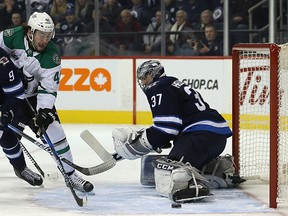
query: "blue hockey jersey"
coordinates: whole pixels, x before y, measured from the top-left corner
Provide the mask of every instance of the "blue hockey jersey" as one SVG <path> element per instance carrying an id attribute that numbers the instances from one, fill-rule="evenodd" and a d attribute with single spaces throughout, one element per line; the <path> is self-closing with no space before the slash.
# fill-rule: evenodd
<path id="1" fill-rule="evenodd" d="M 149 102 L 153 118 L 153 125 L 147 129 L 147 137 L 154 149 L 164 147 L 168 145 L 170 141 L 175 139 L 175 138 L 183 133 L 187 133 L 195 131 L 208 131 L 224 135 L 228 137 L 232 136 L 232 132 L 229 127 L 225 119 L 219 114 L 217 110 L 210 108 L 209 104 L 205 102 L 199 92 L 195 91 L 185 84 L 174 77 L 162 76 L 154 82 L 149 85 L 145 92 L 147 98 Z"/>

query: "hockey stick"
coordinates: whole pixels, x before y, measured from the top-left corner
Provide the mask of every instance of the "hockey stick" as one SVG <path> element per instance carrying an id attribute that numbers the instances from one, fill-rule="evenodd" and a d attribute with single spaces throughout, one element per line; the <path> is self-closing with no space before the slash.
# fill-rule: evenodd
<path id="1" fill-rule="evenodd" d="M 116 165 L 116 161 L 119 161 L 125 159 L 116 153 L 110 154 L 92 134 L 88 130 L 84 130 L 80 135 L 83 140 L 94 150 L 94 152 L 98 154 L 98 155 L 104 162 L 105 163 L 110 160 L 114 160 L 114 161 Z"/>
<path id="2" fill-rule="evenodd" d="M 86 199 L 82 199 L 79 197 L 77 195 L 72 186 L 70 182 L 70 179 L 64 170 L 63 165 L 51 141 L 44 130 L 43 132 L 45 132 L 46 136 L 44 135 L 45 140 L 47 141 L 49 146 L 44 145 L 44 144 L 37 141 L 25 133 L 10 124 L 8 124 L 8 128 L 9 128 L 14 132 L 19 135 L 30 141 L 34 144 L 41 148 L 47 152 L 52 156 L 54 156 L 55 160 L 57 163 L 57 167 L 63 176 L 68 185 L 68 186 L 71 191 L 74 198 L 78 205 L 82 207 L 83 205 L 87 203 L 87 196 Z M 50 143 L 51 145 L 49 145 L 49 141 Z"/>
<path id="3" fill-rule="evenodd" d="M 88 175 L 93 175 L 101 173 L 106 171 L 110 169 L 116 165 L 115 160 L 112 158 L 111 160 L 105 161 L 105 162 L 95 166 L 91 167 L 83 167 L 79 166 L 64 158 L 60 159 L 67 164 L 85 175 L 90 176 Z"/>
<path id="4" fill-rule="evenodd" d="M 78 171 L 85 175 L 93 175 L 101 173 L 106 171 L 110 169 L 116 165 L 115 161 L 113 160 L 106 161 L 106 163 L 103 163 L 99 165 L 91 167 L 82 167 L 70 161 L 65 158 L 61 158 L 61 160 Z M 46 145 L 42 143 L 37 141 L 27 134 L 23 132 L 17 128 L 11 125 L 8 125 L 9 128 L 14 132 L 20 136 L 24 137 L 35 145 L 47 152 L 52 156 L 52 150 Z M 47 174 L 48 178 L 53 179 L 57 178 L 55 177 L 54 177 L 53 173 L 51 174 Z M 59 174 L 57 173 L 56 173 L 57 175 Z"/>
<path id="5" fill-rule="evenodd" d="M 82 167 L 73 163 L 65 158 L 61 158 L 61 160 L 73 168 L 85 175 L 91 175 L 98 174 L 102 172 L 104 172 L 110 169 L 116 165 L 116 163 L 112 160 L 108 161 L 97 166 L 95 166 L 88 168 Z M 26 102 L 31 110 L 34 114 L 36 113 L 35 110 L 28 99 L 26 98 L 25 97 Z M 50 151 L 50 155 L 52 155 Z M 41 140 L 44 141 L 46 140 Z"/>
<path id="6" fill-rule="evenodd" d="M 33 157 L 32 156 L 25 146 L 24 145 L 24 144 L 20 142 L 20 141 L 19 139 L 19 143 L 22 149 L 27 156 L 38 171 L 42 176 L 44 178 L 46 178 L 54 180 L 58 179 L 58 173 L 56 172 L 50 174 L 48 173 L 49 174 L 44 173 L 44 172 Z"/>
<path id="7" fill-rule="evenodd" d="M 68 186 L 77 204 L 82 207 L 87 204 L 87 196 L 84 198 L 80 198 L 76 193 L 71 183 L 71 179 L 70 178 L 67 174 L 64 169 L 64 167 L 60 158 L 54 147 L 52 142 L 51 141 L 49 137 L 44 129 L 45 128 L 41 128 L 42 135 L 48 144 L 51 150 L 57 164 L 57 167 L 63 176 L 65 180 L 66 185 Z"/>
<path id="8" fill-rule="evenodd" d="M 23 144 L 19 141 L 19 143 L 22 149 L 27 156 L 29 158 L 33 165 L 34 165 L 41 175 L 41 176 L 45 178 L 45 174 L 43 170 L 42 170 L 38 164 L 29 152 Z"/>

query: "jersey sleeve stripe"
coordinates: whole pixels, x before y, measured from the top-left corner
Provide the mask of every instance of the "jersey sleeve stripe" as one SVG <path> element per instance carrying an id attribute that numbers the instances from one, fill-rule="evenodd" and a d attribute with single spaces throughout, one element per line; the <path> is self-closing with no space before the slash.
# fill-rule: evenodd
<path id="1" fill-rule="evenodd" d="M 177 130 L 169 128 L 156 126 L 157 125 L 153 124 L 152 127 L 153 128 L 157 130 L 168 134 L 175 135 L 175 136 L 178 135 L 179 131 L 180 130 Z"/>
<path id="2" fill-rule="evenodd" d="M 22 82 L 19 82 L 19 83 L 13 86 L 9 87 L 2 87 L 4 94 L 10 97 L 17 97 L 19 99 L 24 99 L 24 88 Z"/>

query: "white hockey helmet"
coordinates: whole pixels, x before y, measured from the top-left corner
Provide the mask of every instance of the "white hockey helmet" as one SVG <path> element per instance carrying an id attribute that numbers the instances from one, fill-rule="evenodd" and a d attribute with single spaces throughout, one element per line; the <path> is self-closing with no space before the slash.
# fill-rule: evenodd
<path id="1" fill-rule="evenodd" d="M 158 60 L 148 60 L 141 64 L 137 69 L 137 81 L 142 90 L 145 90 L 150 83 L 148 84 L 143 85 L 141 81 L 141 79 L 144 79 L 148 76 L 146 75 L 151 75 L 153 81 L 161 76 L 164 72 L 164 68 Z"/>
<path id="2" fill-rule="evenodd" d="M 51 33 L 51 39 L 55 36 L 55 32 L 54 25 L 52 18 L 45 12 L 34 12 L 29 18 L 27 25 L 31 27 L 32 35 L 31 37 L 28 37 L 34 48 L 33 39 L 35 31 L 38 30 L 45 33 Z"/>

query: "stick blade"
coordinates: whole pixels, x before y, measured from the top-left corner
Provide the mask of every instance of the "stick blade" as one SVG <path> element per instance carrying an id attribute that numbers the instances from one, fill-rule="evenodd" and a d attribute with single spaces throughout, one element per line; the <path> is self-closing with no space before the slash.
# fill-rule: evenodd
<path id="1" fill-rule="evenodd" d="M 80 136 L 98 155 L 103 161 L 104 162 L 108 161 L 112 159 L 113 159 L 113 157 L 101 144 L 90 132 L 90 131 L 86 129 L 80 135 Z"/>

